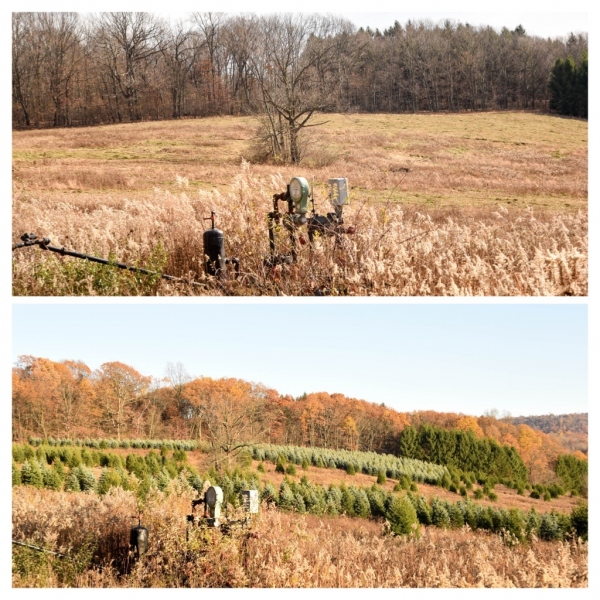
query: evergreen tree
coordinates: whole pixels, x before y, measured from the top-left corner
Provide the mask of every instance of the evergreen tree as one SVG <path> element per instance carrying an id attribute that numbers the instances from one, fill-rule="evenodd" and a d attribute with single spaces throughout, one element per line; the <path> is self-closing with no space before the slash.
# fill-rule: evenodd
<path id="1" fill-rule="evenodd" d="M 359 489 L 351 488 L 355 498 L 354 503 L 354 512 L 355 516 L 361 517 L 365 518 L 370 516 L 371 514 L 370 502 L 366 493 L 363 489 Z"/>
<path id="2" fill-rule="evenodd" d="M 588 539 L 588 504 L 580 503 L 577 507 L 572 510 L 571 517 L 571 525 L 576 534 L 586 540 Z"/>
<path id="3" fill-rule="evenodd" d="M 62 479 L 55 469 L 51 468 L 47 468 L 43 470 L 44 487 L 49 489 L 58 490 L 62 489 L 63 483 Z"/>
<path id="4" fill-rule="evenodd" d="M 458 504 L 452 504 L 449 505 L 448 512 L 451 527 L 455 529 L 459 529 L 464 526 L 465 523 L 463 514 Z"/>
<path id="5" fill-rule="evenodd" d="M 394 496 L 386 513 L 386 518 L 390 524 L 391 531 L 396 535 L 403 535 L 407 536 L 413 534 L 417 537 L 419 532 L 418 525 L 417 513 L 413 505 L 406 496 Z"/>
<path id="6" fill-rule="evenodd" d="M 431 501 L 432 515 L 432 524 L 438 527 L 444 528 L 448 528 L 450 525 L 450 518 L 446 507 L 444 503 L 437 498 L 435 498 Z"/>
<path id="7" fill-rule="evenodd" d="M 48 462 L 47 457 L 44 446 L 39 446 L 36 450 L 36 458 L 38 462 L 41 466 L 46 465 Z"/>
<path id="8" fill-rule="evenodd" d="M 562 115 L 583 117 L 587 119 L 588 109 L 588 57 L 584 54 L 578 66 L 570 55 L 567 59 L 557 59 L 551 71 L 548 85 L 551 95 L 550 108 Z"/>
<path id="9" fill-rule="evenodd" d="M 24 449 L 22 444 L 13 444 L 12 447 L 12 454 L 13 460 L 17 462 L 18 463 L 22 463 L 26 460 Z"/>
<path id="10" fill-rule="evenodd" d="M 302 494 L 298 492 L 294 493 L 293 507 L 297 512 L 301 513 L 305 513 L 306 511 L 306 506 Z"/>
<path id="11" fill-rule="evenodd" d="M 97 487 L 97 482 L 91 469 L 81 464 L 72 471 L 76 474 L 78 479 L 81 491 L 95 491 Z"/>
<path id="12" fill-rule="evenodd" d="M 267 482 L 264 487 L 260 495 L 261 499 L 268 503 L 277 502 L 278 499 L 276 487 L 271 482 Z"/>
<path id="13" fill-rule="evenodd" d="M 417 502 L 416 511 L 419 522 L 425 525 L 430 525 L 433 523 L 432 518 L 432 509 L 430 505 L 424 496 L 419 496 Z"/>
<path id="14" fill-rule="evenodd" d="M 585 118 L 588 118 L 588 57 L 586 52 L 581 60 L 577 73 L 576 90 L 576 100 L 578 116 Z"/>
<path id="15" fill-rule="evenodd" d="M 12 487 L 17 486 L 21 484 L 21 472 L 16 462 L 13 459 L 12 464 Z"/>
<path id="16" fill-rule="evenodd" d="M 284 480 L 280 486 L 278 498 L 279 498 L 278 506 L 285 509 L 290 509 L 293 507 L 295 498 L 293 493 L 287 481 Z"/>
<path id="17" fill-rule="evenodd" d="M 420 458 L 420 450 L 417 437 L 417 430 L 411 426 L 406 426 L 402 432 L 399 445 L 399 455 L 408 458 L 416 459 Z"/>
<path id="18" fill-rule="evenodd" d="M 98 481 L 98 486 L 97 490 L 100 495 L 106 494 L 111 487 L 119 487 L 121 484 L 121 478 L 117 472 L 111 469 L 104 469 L 102 472 Z"/>
<path id="19" fill-rule="evenodd" d="M 571 455 L 560 455 L 557 460 L 555 470 L 556 474 L 562 481 L 564 489 L 580 494 L 587 495 L 588 460 L 581 460 Z"/>
<path id="20" fill-rule="evenodd" d="M 341 503 L 341 511 L 350 516 L 355 516 L 354 509 L 354 505 L 355 501 L 354 494 L 345 486 L 341 487 L 342 494 Z"/>
<path id="21" fill-rule="evenodd" d="M 72 491 L 77 492 L 81 491 L 80 482 L 79 484 L 79 479 L 75 470 L 71 470 L 67 476 L 65 481 L 65 485 L 64 489 L 67 491 Z"/>
<path id="22" fill-rule="evenodd" d="M 36 459 L 34 458 L 24 461 L 21 471 L 21 480 L 23 485 L 28 485 L 39 488 L 42 488 L 44 484 L 42 471 Z"/>

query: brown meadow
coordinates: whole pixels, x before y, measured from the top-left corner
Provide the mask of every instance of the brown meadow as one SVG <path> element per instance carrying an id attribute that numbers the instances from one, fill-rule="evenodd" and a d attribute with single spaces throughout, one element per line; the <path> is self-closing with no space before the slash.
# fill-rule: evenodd
<path id="1" fill-rule="evenodd" d="M 98 269 L 75 267 L 71 259 L 27 249 L 13 253 L 13 293 L 17 295 L 128 294 L 345 295 L 587 295 L 587 122 L 527 113 L 480 113 L 456 115 L 326 115 L 327 124 L 313 132 L 307 143 L 303 164 L 296 166 L 253 164 L 252 142 L 257 122 L 251 117 L 230 117 L 70 129 L 17 132 L 13 134 L 13 243 L 25 231 L 49 237 L 55 245 L 152 268 L 203 283 L 204 288 L 134 279 L 128 273 L 109 278 L 98 275 Z M 321 239 L 312 255 L 307 247 L 301 248 L 298 266 L 272 271 L 262 264 L 268 249 L 266 213 L 272 209 L 272 193 L 281 192 L 294 174 L 314 178 L 316 211 L 326 213 L 325 183 L 330 176 L 348 176 L 352 201 L 344 220 L 357 228 L 354 236 L 343 236 L 341 248 L 335 248 L 331 239 Z M 202 237 L 210 210 L 217 212 L 217 226 L 226 232 L 226 253 L 241 259 L 242 277 L 218 283 L 204 279 Z"/>
<path id="2" fill-rule="evenodd" d="M 19 487 L 13 489 L 13 538 L 70 555 L 70 561 L 20 548 L 13 550 L 13 587 L 54 587 L 67 585 L 77 587 L 584 587 L 588 585 L 587 543 L 577 540 L 558 542 L 534 541 L 525 546 L 507 544 L 500 536 L 470 531 L 466 528 L 453 531 L 422 527 L 419 539 L 384 536 L 381 522 L 342 517 L 327 518 L 284 513 L 265 506 L 249 530 L 242 530 L 226 537 L 219 531 L 186 530 L 185 514 L 189 512 L 190 491 L 174 487 L 169 496 L 157 491 L 146 503 L 143 523 L 149 528 L 150 550 L 136 565 L 126 554 L 128 535 L 137 506 L 132 493 L 115 488 L 101 498 L 93 494 L 56 492 Z"/>

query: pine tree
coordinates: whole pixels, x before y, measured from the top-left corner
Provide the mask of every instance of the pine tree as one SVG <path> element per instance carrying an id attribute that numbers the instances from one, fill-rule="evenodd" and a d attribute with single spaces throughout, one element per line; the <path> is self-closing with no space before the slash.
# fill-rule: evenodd
<path id="1" fill-rule="evenodd" d="M 280 486 L 278 497 L 278 506 L 285 509 L 289 509 L 293 507 L 295 498 L 293 493 L 287 481 L 284 480 Z"/>
<path id="2" fill-rule="evenodd" d="M 12 454 L 13 460 L 17 462 L 18 463 L 23 463 L 26 459 L 24 450 L 22 444 L 13 444 L 12 447 Z"/>
<path id="3" fill-rule="evenodd" d="M 572 527 L 577 535 L 585 540 L 588 540 L 588 504 L 580 503 L 577 507 L 573 509 L 570 518 Z"/>
<path id="4" fill-rule="evenodd" d="M 62 489 L 63 481 L 55 469 L 51 468 L 47 468 L 43 470 L 44 487 L 49 489 L 58 490 Z"/>
<path id="5" fill-rule="evenodd" d="M 395 496 L 392 500 L 388 510 L 386 514 L 386 518 L 390 524 L 391 531 L 396 535 L 413 535 L 418 536 L 419 532 L 418 525 L 417 513 L 413 505 L 406 496 Z"/>
<path id="6" fill-rule="evenodd" d="M 443 528 L 448 528 L 450 525 L 450 518 L 448 512 L 444 503 L 438 499 L 434 498 L 431 503 L 432 513 L 432 522 L 435 526 Z"/>
<path id="7" fill-rule="evenodd" d="M 295 495 L 294 493 L 293 507 L 297 512 L 301 513 L 305 513 L 306 511 L 306 507 L 303 496 L 298 491 Z"/>
<path id="8" fill-rule="evenodd" d="M 17 463 L 13 460 L 12 463 L 12 487 L 17 486 L 21 484 L 21 472 L 18 467 Z"/>
<path id="9" fill-rule="evenodd" d="M 420 450 L 417 437 L 417 430 L 411 426 L 407 426 L 402 432 L 400 439 L 399 450 L 399 455 L 408 458 L 416 459 L 420 458 Z"/>
<path id="10" fill-rule="evenodd" d="M 73 471 L 76 475 L 78 479 L 81 491 L 96 491 L 97 487 L 97 482 L 92 471 L 88 468 L 81 464 L 77 467 Z"/>
<path id="11" fill-rule="evenodd" d="M 98 481 L 98 486 L 97 490 L 100 495 L 106 494 L 111 487 L 117 487 L 121 486 L 121 478 L 117 472 L 111 469 L 104 468 L 102 472 Z"/>
<path id="12" fill-rule="evenodd" d="M 417 502 L 416 511 L 419 522 L 425 525 L 432 525 L 432 509 L 430 505 L 424 496 L 419 496 Z"/>
<path id="13" fill-rule="evenodd" d="M 166 491 L 169 486 L 171 479 L 166 469 L 164 468 L 159 471 L 156 477 L 156 484 L 159 490 Z"/>
<path id="14" fill-rule="evenodd" d="M 548 85 L 551 95 L 550 108 L 560 114 L 587 118 L 588 110 L 588 57 L 585 53 L 581 58 L 580 64 L 576 65 L 572 57 L 557 60 L 552 68 Z"/>
<path id="15" fill-rule="evenodd" d="M 464 526 L 464 517 L 462 512 L 460 508 L 457 504 L 451 504 L 448 509 L 448 513 L 450 522 L 450 526 L 455 529 L 459 529 Z"/>
<path id="16" fill-rule="evenodd" d="M 24 462 L 21 471 L 21 480 L 23 485 L 29 485 L 38 488 L 42 488 L 44 484 L 42 471 L 36 459 L 33 458 Z"/>
<path id="17" fill-rule="evenodd" d="M 71 470 L 67 476 L 65 481 L 65 485 L 64 489 L 67 491 L 72 491 L 77 492 L 81 491 L 80 482 L 79 484 L 79 479 L 75 470 Z"/>
<path id="18" fill-rule="evenodd" d="M 354 505 L 354 513 L 356 516 L 365 518 L 371 516 L 371 510 L 370 503 L 368 497 L 366 493 L 363 489 L 359 489 L 351 488 L 355 498 Z"/>

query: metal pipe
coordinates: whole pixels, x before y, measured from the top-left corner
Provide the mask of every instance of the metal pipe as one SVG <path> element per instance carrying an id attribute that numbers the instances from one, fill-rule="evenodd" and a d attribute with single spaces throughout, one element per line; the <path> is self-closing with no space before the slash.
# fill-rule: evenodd
<path id="1" fill-rule="evenodd" d="M 21 542 L 14 540 L 12 540 L 12 544 L 21 546 L 29 548 L 34 550 L 51 554 L 55 555 L 61 558 L 65 558 L 67 557 L 63 554 L 32 545 Z"/>
<path id="2" fill-rule="evenodd" d="M 51 246 L 49 238 L 38 239 L 34 234 L 24 234 L 21 238 L 23 242 L 12 246 L 13 251 L 19 248 L 37 245 L 42 249 L 57 253 L 63 256 L 69 256 L 86 260 L 104 265 L 117 267 L 117 268 L 147 275 L 157 275 L 164 279 L 175 282 L 184 283 L 195 286 L 206 287 L 205 284 L 171 276 L 166 274 L 142 268 L 131 266 L 124 263 L 116 262 L 74 251 L 61 247 Z"/>

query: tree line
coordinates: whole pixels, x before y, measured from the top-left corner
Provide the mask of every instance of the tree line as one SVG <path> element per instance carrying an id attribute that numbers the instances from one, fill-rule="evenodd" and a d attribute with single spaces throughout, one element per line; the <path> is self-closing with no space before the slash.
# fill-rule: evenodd
<path id="1" fill-rule="evenodd" d="M 453 466 L 463 471 L 489 474 L 501 479 L 511 480 L 524 485 L 528 479 L 527 467 L 514 447 L 499 444 L 494 440 L 489 438 L 477 439 L 472 431 L 450 430 L 423 424 L 417 428 L 410 426 L 406 427 L 401 434 L 399 447 L 400 455 L 408 458 L 421 460 L 438 464 Z"/>
<path id="2" fill-rule="evenodd" d="M 82 15 L 75 13 L 12 13 L 12 120 L 14 128 L 83 125 L 214 115 L 261 114 L 264 121 L 264 141 L 273 153 L 286 151 L 293 159 L 299 153 L 297 134 L 309 124 L 315 112 L 340 111 L 395 112 L 508 109 L 563 110 L 550 100 L 549 77 L 557 62 L 583 74 L 587 77 L 587 34 L 571 34 L 567 38 L 545 39 L 529 35 L 519 26 L 514 31 L 452 22 L 398 22 L 384 31 L 357 28 L 343 17 L 301 13 L 268 15 L 209 13 L 191 13 L 188 18 L 172 24 L 152 13 L 120 13 Z"/>
<path id="3" fill-rule="evenodd" d="M 528 480 L 533 483 L 553 480 L 557 458 L 570 452 L 549 435 L 523 424 L 514 425 L 509 418 L 498 418 L 490 413 L 480 417 L 430 411 L 400 412 L 389 407 L 335 393 L 317 392 L 294 398 L 260 384 L 237 379 L 217 379 L 190 376 L 182 364 L 169 364 L 162 380 L 146 376 L 124 363 L 108 361 L 93 371 L 81 361 L 68 360 L 57 362 L 38 357 L 22 356 L 13 369 L 12 402 L 13 441 L 25 441 L 31 436 L 47 439 L 98 437 L 194 440 L 211 446 L 214 454 L 226 463 L 239 451 L 259 442 L 275 444 L 394 454 L 452 465 L 463 470 L 477 470 L 471 454 L 498 461 L 498 469 L 514 468 L 510 447 L 515 448 L 526 467 Z M 451 448 L 451 460 L 439 458 L 443 448 Z M 581 461 L 588 458 L 579 451 L 572 454 Z M 409 444 L 410 436 L 416 434 L 417 442 Z"/>
<path id="4" fill-rule="evenodd" d="M 569 413 L 571 414 L 526 416 L 510 417 L 511 422 L 516 425 L 521 424 L 526 424 L 531 427 L 538 429 L 546 433 L 579 433 L 587 435 L 588 431 L 588 413 Z"/>

